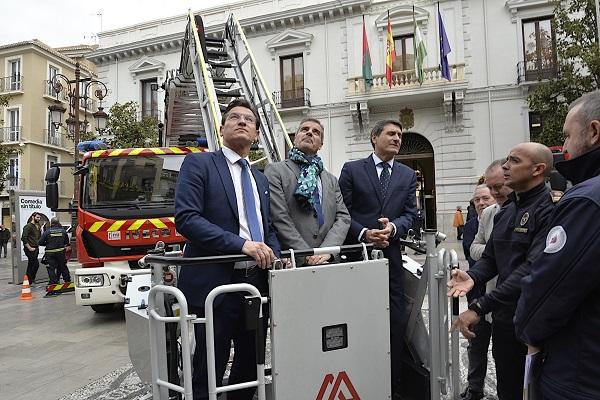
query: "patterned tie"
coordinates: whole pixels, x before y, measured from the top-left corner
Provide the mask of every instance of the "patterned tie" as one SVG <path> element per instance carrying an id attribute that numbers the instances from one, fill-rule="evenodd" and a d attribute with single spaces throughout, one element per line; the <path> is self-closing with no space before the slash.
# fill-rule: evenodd
<path id="1" fill-rule="evenodd" d="M 382 192 L 382 197 L 385 199 L 387 195 L 389 185 L 390 181 L 390 170 L 389 172 L 390 165 L 386 162 L 380 162 L 379 164 L 383 169 L 381 173 L 379 178 Z"/>
<path id="2" fill-rule="evenodd" d="M 314 207 L 317 215 L 319 227 L 321 227 L 324 223 L 324 218 L 319 194 L 318 187 L 316 187 L 314 192 L 315 200 Z"/>
<path id="3" fill-rule="evenodd" d="M 256 211 L 256 206 L 249 169 L 249 165 L 246 159 L 241 159 L 237 161 L 242 170 L 241 175 L 244 209 L 248 224 L 252 240 L 259 242 L 263 241 L 259 223 Z"/>

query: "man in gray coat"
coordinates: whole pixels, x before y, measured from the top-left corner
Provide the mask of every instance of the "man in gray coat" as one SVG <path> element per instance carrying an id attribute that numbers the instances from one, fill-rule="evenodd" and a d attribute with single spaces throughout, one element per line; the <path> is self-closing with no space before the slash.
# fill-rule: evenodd
<path id="1" fill-rule="evenodd" d="M 323 164 L 317 153 L 322 148 L 324 129 L 319 119 L 307 118 L 301 121 L 294 139 L 294 147 L 289 151 L 287 160 L 269 165 L 264 171 L 269 183 L 271 196 L 270 203 L 270 212 L 282 250 L 292 248 L 297 250 L 302 249 L 343 245 L 350 225 L 350 216 L 344 203 L 337 179 L 323 168 Z M 305 263 L 311 265 L 327 263 L 331 260 L 332 255 L 314 255 L 306 258 Z"/>

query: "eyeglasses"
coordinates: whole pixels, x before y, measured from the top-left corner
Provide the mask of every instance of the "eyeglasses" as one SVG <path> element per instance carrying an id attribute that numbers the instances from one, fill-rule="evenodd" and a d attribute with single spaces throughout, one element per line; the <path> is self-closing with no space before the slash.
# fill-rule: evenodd
<path id="1" fill-rule="evenodd" d="M 256 123 L 256 119 L 254 115 L 250 115 L 234 113 L 229 113 L 226 118 L 226 120 L 232 121 L 236 122 L 243 119 L 244 121 L 248 123 L 254 124 Z"/>

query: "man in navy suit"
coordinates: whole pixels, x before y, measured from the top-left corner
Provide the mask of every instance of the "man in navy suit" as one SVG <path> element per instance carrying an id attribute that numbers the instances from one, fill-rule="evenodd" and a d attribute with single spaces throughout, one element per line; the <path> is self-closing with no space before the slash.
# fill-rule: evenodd
<path id="1" fill-rule="evenodd" d="M 263 293 L 268 293 L 267 273 L 266 268 L 271 265 L 280 248 L 269 216 L 269 185 L 265 175 L 248 165 L 248 156 L 252 143 L 256 141 L 259 134 L 260 122 L 257 111 L 246 100 L 238 99 L 231 102 L 223 114 L 220 131 L 223 138 L 223 148 L 215 152 L 194 153 L 186 156 L 178 177 L 175 204 L 175 219 L 177 231 L 187 238 L 184 256 L 193 257 L 243 253 L 253 258 L 253 262 L 244 262 L 181 267 L 179 286 L 188 300 L 189 312 L 203 318 L 205 299 L 211 290 L 220 285 L 234 283 L 251 283 Z M 256 361 L 254 334 L 246 331 L 244 320 L 243 293 L 234 293 L 217 297 L 214 302 L 215 362 L 218 387 L 221 383 L 230 354 L 231 340 L 234 344 L 235 355 L 230 374 L 229 384 L 256 379 Z M 194 400 L 206 399 L 208 395 L 205 328 L 203 324 L 195 324 L 196 347 L 193 362 L 193 384 Z M 251 400 L 256 390 L 252 388 L 229 393 L 228 399 Z M 266 332 L 267 315 L 263 321 Z"/>
<path id="2" fill-rule="evenodd" d="M 376 123 L 371 132 L 370 137 L 374 152 L 365 159 L 347 162 L 342 169 L 339 181 L 344 200 L 352 219 L 345 244 L 355 244 L 361 242 L 372 243 L 383 250 L 385 256 L 389 261 L 390 323 L 391 333 L 391 369 L 393 393 L 399 393 L 400 367 L 405 327 L 405 303 L 403 297 L 403 278 L 401 248 L 397 239 L 406 234 L 413 223 L 416 213 L 416 176 L 414 170 L 394 160 L 400 149 L 402 133 L 402 125 L 396 120 L 385 120 Z"/>

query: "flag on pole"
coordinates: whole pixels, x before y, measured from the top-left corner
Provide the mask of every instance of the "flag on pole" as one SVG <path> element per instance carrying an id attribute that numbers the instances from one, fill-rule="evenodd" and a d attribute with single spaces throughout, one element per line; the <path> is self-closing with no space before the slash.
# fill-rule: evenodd
<path id="1" fill-rule="evenodd" d="M 372 86 L 373 82 L 372 67 L 370 54 L 365 25 L 364 16 L 363 14 L 363 32 L 362 55 L 362 75 L 365 82 L 365 88 L 368 90 Z"/>
<path id="2" fill-rule="evenodd" d="M 424 79 L 423 64 L 427 53 L 424 41 L 419 28 L 414 18 L 414 5 L 413 8 L 414 35 L 415 68 L 418 82 L 422 85 Z"/>
<path id="3" fill-rule="evenodd" d="M 394 44 L 394 40 L 391 28 L 391 24 L 389 14 L 389 10 L 388 13 L 387 36 L 386 67 L 386 79 L 390 88 L 391 88 L 392 84 L 392 76 L 393 62 L 396 57 L 395 49 Z"/>
<path id="4" fill-rule="evenodd" d="M 441 14 L 439 8 L 439 1 L 438 4 L 438 10 L 439 32 L 440 54 L 440 67 L 442 76 L 449 81 L 451 81 L 451 76 L 450 69 L 447 56 L 451 51 L 451 49 L 444 26 Z"/>

